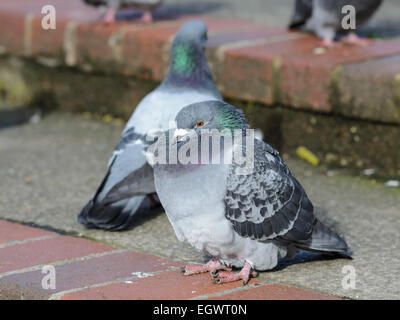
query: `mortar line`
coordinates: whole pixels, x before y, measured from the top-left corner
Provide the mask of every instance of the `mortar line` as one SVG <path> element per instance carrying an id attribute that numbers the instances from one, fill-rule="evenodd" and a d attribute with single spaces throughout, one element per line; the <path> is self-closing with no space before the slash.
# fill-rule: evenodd
<path id="1" fill-rule="evenodd" d="M 79 25 L 79 23 L 75 21 L 69 21 L 66 26 L 65 29 L 63 39 L 63 45 L 65 64 L 68 66 L 75 66 L 77 63 L 77 59 L 78 55 L 77 50 L 77 28 Z"/>
<path id="2" fill-rule="evenodd" d="M 35 19 L 35 14 L 33 13 L 29 13 L 25 15 L 24 20 L 24 34 L 23 43 L 24 55 L 28 57 L 32 55 L 32 24 L 34 17 Z"/>
<path id="3" fill-rule="evenodd" d="M 60 237 L 60 235 L 56 234 L 54 235 L 49 235 L 31 238 L 23 240 L 15 240 L 7 242 L 0 244 L 0 249 L 11 246 L 20 245 L 33 242 L 44 240 L 52 239 Z"/>

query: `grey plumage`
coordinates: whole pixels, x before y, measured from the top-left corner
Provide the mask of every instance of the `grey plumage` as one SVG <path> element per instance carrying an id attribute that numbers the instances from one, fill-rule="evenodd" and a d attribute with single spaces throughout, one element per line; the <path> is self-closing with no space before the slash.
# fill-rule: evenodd
<path id="1" fill-rule="evenodd" d="M 300 28 L 306 31 L 311 32 L 322 38 L 329 38 L 333 39 L 337 34 L 349 33 L 349 30 L 343 30 L 341 22 L 344 16 L 342 13 L 342 8 L 346 5 L 352 5 L 356 10 L 356 21 L 357 27 L 369 20 L 384 0 L 296 0 L 294 12 L 290 23 L 289 28 L 294 29 Z"/>
<path id="2" fill-rule="evenodd" d="M 302 186 L 291 173 L 277 151 L 264 142 L 254 138 L 254 167 L 251 173 L 246 175 L 238 175 L 237 170 L 240 166 L 234 161 L 230 164 L 187 164 L 154 164 L 155 181 L 157 193 L 178 238 L 182 241 L 186 240 L 196 248 L 213 256 L 226 265 L 242 267 L 247 260 L 255 269 L 264 270 L 276 267 L 278 259 L 297 249 L 301 249 L 350 258 L 352 254 L 345 241 L 315 218 L 313 206 Z M 204 124 L 201 129 L 217 130 L 232 129 L 246 130 L 247 126 L 243 113 L 232 106 L 220 101 L 208 101 L 190 105 L 181 110 L 177 116 L 177 127 L 184 130 L 193 129 L 196 134 L 200 136 L 200 129 L 196 127 L 196 123 Z M 245 152 L 245 147 L 234 143 L 234 147 L 242 147 Z M 182 140 L 178 140 L 178 148 L 182 145 Z M 188 133 L 186 137 L 193 137 L 193 133 Z M 220 152 L 227 152 L 221 147 Z"/>
<path id="3" fill-rule="evenodd" d="M 205 56 L 205 45 L 207 38 L 207 28 L 205 24 L 199 21 L 189 21 L 180 28 L 173 42 L 171 50 L 171 61 L 168 75 L 160 86 L 146 96 L 139 104 L 129 120 L 109 162 L 108 172 L 93 198 L 83 209 L 77 218 L 79 222 L 89 228 L 98 228 L 110 230 L 121 230 L 130 227 L 137 212 L 147 195 L 155 193 L 152 168 L 147 164 L 144 153 L 148 145 L 145 137 L 151 130 L 156 129 L 166 130 L 182 107 L 188 104 L 211 99 L 222 99 L 212 78 Z M 179 55 L 184 55 L 185 61 L 192 61 L 189 65 L 176 65 L 180 62 Z"/>

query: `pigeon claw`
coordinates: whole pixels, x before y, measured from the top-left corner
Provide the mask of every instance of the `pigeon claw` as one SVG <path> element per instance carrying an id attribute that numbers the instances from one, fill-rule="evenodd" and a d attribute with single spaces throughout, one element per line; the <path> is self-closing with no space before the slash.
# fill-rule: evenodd
<path id="1" fill-rule="evenodd" d="M 101 23 L 107 26 L 116 24 L 115 23 L 115 19 L 116 11 L 114 8 L 108 8 L 105 14 L 101 19 Z"/>
<path id="2" fill-rule="evenodd" d="M 334 39 L 330 38 L 324 38 L 322 42 L 322 46 L 328 49 L 332 49 L 341 47 L 342 46 L 341 43 L 335 42 Z"/>
<path id="3" fill-rule="evenodd" d="M 217 259 L 213 258 L 213 259 L 209 261 L 206 265 L 201 266 L 195 265 L 187 265 L 181 268 L 181 273 L 186 276 L 187 276 L 209 272 L 210 272 L 211 276 L 214 278 L 218 277 L 218 271 L 220 270 L 231 271 L 231 268 L 228 267 L 221 264 Z"/>
<path id="4" fill-rule="evenodd" d="M 218 276 L 219 278 L 213 281 L 216 284 L 220 284 L 224 283 L 235 282 L 241 280 L 242 280 L 243 285 L 245 285 L 249 283 L 251 277 L 257 277 L 258 273 L 254 270 L 252 268 L 250 264 L 246 260 L 246 262 L 243 268 L 239 273 L 223 272 L 219 272 Z"/>
<path id="5" fill-rule="evenodd" d="M 149 24 L 153 22 L 153 17 L 151 12 L 149 11 L 144 11 L 143 16 L 139 19 L 137 19 L 137 22 L 140 22 L 145 24 Z"/>
<path id="6" fill-rule="evenodd" d="M 343 38 L 342 42 L 346 44 L 361 46 L 365 47 L 371 44 L 372 42 L 372 40 L 371 39 L 361 38 L 356 34 L 354 33 L 350 33 L 347 37 Z"/>

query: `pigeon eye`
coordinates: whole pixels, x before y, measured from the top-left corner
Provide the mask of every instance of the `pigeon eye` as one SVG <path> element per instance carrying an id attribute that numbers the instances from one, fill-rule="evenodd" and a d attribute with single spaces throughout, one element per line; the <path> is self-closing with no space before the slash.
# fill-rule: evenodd
<path id="1" fill-rule="evenodd" d="M 203 121 L 199 121 L 198 123 L 197 121 L 196 127 L 203 127 L 204 126 L 204 122 Z"/>

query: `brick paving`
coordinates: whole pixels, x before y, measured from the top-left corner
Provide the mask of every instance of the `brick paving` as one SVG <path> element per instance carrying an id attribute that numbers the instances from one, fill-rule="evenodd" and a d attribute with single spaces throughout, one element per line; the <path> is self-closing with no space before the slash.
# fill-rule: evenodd
<path id="1" fill-rule="evenodd" d="M 106 27 L 96 22 L 100 13 L 93 8 L 85 5 L 81 0 L 51 0 L 57 11 L 57 30 L 42 30 L 41 25 L 41 9 L 45 2 L 40 0 L 18 0 L 0 3 L 0 26 L 8 31 L 0 33 L 0 47 L 7 52 L 43 61 L 43 57 L 52 59 L 54 64 L 72 66 L 88 71 L 110 72 L 157 81 L 162 80 L 167 71 L 171 40 L 181 24 L 190 19 L 201 19 L 209 26 L 208 58 L 219 88 L 225 97 L 271 104 L 279 103 L 296 108 L 308 109 L 383 122 L 400 123 L 399 103 L 400 99 L 400 71 L 389 70 L 380 72 L 385 89 L 371 100 L 371 91 L 361 88 L 373 88 L 381 84 L 375 75 L 373 64 L 379 65 L 382 59 L 388 58 L 387 62 L 397 70 L 395 62 L 400 58 L 400 41 L 395 39 L 389 40 L 377 40 L 369 47 L 346 46 L 329 50 L 320 49 L 320 41 L 312 36 L 290 32 L 281 28 L 272 28 L 257 24 L 231 19 L 219 19 L 206 16 L 180 16 L 175 19 L 159 20 L 150 25 L 136 24 L 122 21 L 113 26 Z M 357 90 L 351 91 L 341 84 L 350 82 L 357 84 Z"/>
<path id="2" fill-rule="evenodd" d="M 213 283 L 213 278 L 208 274 L 186 277 L 181 274 L 182 263 L 156 256 L 117 248 L 85 239 L 61 235 L 51 232 L 2 220 L 0 224 L 1 243 L 0 248 L 0 299 L 41 299 L 84 300 L 176 300 L 199 299 L 254 300 L 314 300 L 339 299 L 335 297 L 297 288 L 261 282 L 253 278 L 246 287 L 240 282 L 218 285 Z M 43 286 L 42 282 L 47 273 L 43 271 L 43 266 L 53 266 L 55 271 L 55 288 Z"/>

